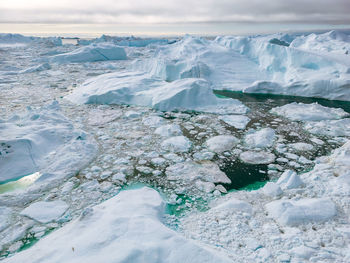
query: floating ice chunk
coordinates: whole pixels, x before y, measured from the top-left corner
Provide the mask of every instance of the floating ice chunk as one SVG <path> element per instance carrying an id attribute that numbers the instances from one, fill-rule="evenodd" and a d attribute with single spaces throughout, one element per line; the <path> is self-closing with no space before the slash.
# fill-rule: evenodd
<path id="1" fill-rule="evenodd" d="M 11 223 L 10 220 L 10 216 L 13 210 L 11 209 L 13 208 L 4 207 L 0 207 L 0 232 L 7 228 Z"/>
<path id="2" fill-rule="evenodd" d="M 272 197 L 276 197 L 280 196 L 283 192 L 279 185 L 273 182 L 267 182 L 263 188 L 262 189 L 263 193 L 268 196 Z"/>
<path id="3" fill-rule="evenodd" d="M 72 63 L 93 62 L 97 61 L 120 60 L 126 60 L 127 58 L 124 48 L 108 43 L 100 43 L 98 44 L 92 44 L 88 46 L 82 47 L 70 52 L 56 55 L 49 58 L 49 61 L 55 63 Z"/>
<path id="4" fill-rule="evenodd" d="M 275 132 L 273 129 L 269 128 L 265 128 L 260 130 L 253 133 L 247 134 L 245 137 L 245 144 L 246 144 L 251 148 L 264 148 L 271 147 L 273 144 L 276 138 Z"/>
<path id="5" fill-rule="evenodd" d="M 275 155 L 269 152 L 263 151 L 258 152 L 254 151 L 245 151 L 247 152 L 242 152 L 239 157 L 243 162 L 253 164 L 268 164 L 274 162 L 275 158 Z"/>
<path id="6" fill-rule="evenodd" d="M 132 119 L 140 117 L 140 116 L 143 114 L 137 111 L 131 110 L 126 112 L 125 111 L 124 117 L 128 119 Z"/>
<path id="7" fill-rule="evenodd" d="M 193 162 L 188 162 L 180 163 L 167 167 L 166 172 L 167 178 L 170 180 L 180 180 L 186 182 L 193 182 L 198 180 L 215 183 L 223 183 L 228 184 L 232 182 L 226 175 L 226 174 L 219 169 L 218 165 L 210 161 L 203 161 L 199 163 Z"/>
<path id="8" fill-rule="evenodd" d="M 230 198 L 229 200 L 214 207 L 213 209 L 218 210 L 227 210 L 233 212 L 243 212 L 248 214 L 252 214 L 252 206 L 248 203 L 244 201 L 237 199 L 233 198 Z"/>
<path id="9" fill-rule="evenodd" d="M 154 127 L 158 127 L 158 126 L 163 124 L 164 123 L 164 119 L 162 117 L 158 116 L 151 116 L 143 118 L 142 123 L 147 126 Z"/>
<path id="10" fill-rule="evenodd" d="M 142 188 L 136 190 L 122 191 L 116 196 L 94 207 L 85 210 L 79 218 L 67 224 L 39 241 L 30 248 L 4 260 L 4 263 L 25 262 L 29 259 L 33 263 L 38 263 L 45 259 L 49 259 L 50 263 L 72 262 L 84 262 L 89 263 L 102 262 L 166 262 L 173 263 L 184 262 L 203 263 L 216 262 L 232 262 L 221 253 L 199 243 L 183 237 L 179 234 L 165 226 L 162 222 L 162 216 L 165 212 L 165 203 L 158 192 L 149 188 Z"/>
<path id="11" fill-rule="evenodd" d="M 165 140 L 161 143 L 161 148 L 168 151 L 173 152 L 180 152 L 178 153 L 188 152 L 192 146 L 192 143 L 187 137 L 183 136 L 173 136 L 175 137 L 171 137 Z"/>
<path id="12" fill-rule="evenodd" d="M 206 145 L 210 151 L 217 153 L 220 153 L 226 151 L 232 150 L 233 147 L 237 145 L 239 141 L 236 137 L 229 135 L 220 135 L 211 138 L 206 141 Z"/>
<path id="13" fill-rule="evenodd" d="M 57 221 L 67 210 L 69 206 L 63 201 L 59 200 L 55 201 L 40 201 L 32 204 L 23 210 L 20 214 L 26 216 L 35 220 L 41 223 L 49 223 L 55 221 Z"/>
<path id="14" fill-rule="evenodd" d="M 215 184 L 211 182 L 205 182 L 198 180 L 195 183 L 196 188 L 198 188 L 200 190 L 206 192 L 204 193 L 209 193 L 214 191 L 215 189 Z"/>
<path id="15" fill-rule="evenodd" d="M 247 117 L 243 115 L 223 115 L 225 116 L 220 116 L 219 119 L 223 121 L 229 125 L 234 127 L 237 129 L 245 129 L 246 125 L 250 122 L 250 118 Z"/>
<path id="16" fill-rule="evenodd" d="M 19 72 L 19 73 L 24 74 L 29 73 L 38 72 L 51 69 L 51 67 L 48 63 L 44 63 L 44 64 L 39 65 L 28 68 Z"/>
<path id="17" fill-rule="evenodd" d="M 316 253 L 315 249 L 313 249 L 309 247 L 304 246 L 300 246 L 292 249 L 291 252 L 292 256 L 296 257 L 297 258 L 307 260 Z"/>
<path id="18" fill-rule="evenodd" d="M 335 216 L 337 212 L 334 204 L 329 198 L 325 198 L 313 199 L 301 199 L 297 201 L 279 200 L 271 202 L 266 205 L 266 209 L 271 217 L 272 217 L 282 225 L 294 226 L 305 223 L 314 222 L 323 222 L 328 220 Z"/>
<path id="19" fill-rule="evenodd" d="M 319 135 L 323 135 L 335 137 L 344 136 L 350 136 L 350 118 L 344 118 L 346 119 L 336 120 L 326 120 L 318 122 L 309 122 L 304 125 L 305 129 L 311 133 L 314 134 Z"/>
<path id="20" fill-rule="evenodd" d="M 289 189 L 298 188 L 299 186 L 303 185 L 303 181 L 300 178 L 295 171 L 290 170 L 286 170 L 280 177 L 277 182 L 277 183 L 283 190 L 285 189 Z"/>
<path id="21" fill-rule="evenodd" d="M 193 155 L 194 159 L 201 161 L 204 160 L 209 160 L 213 159 L 213 158 L 215 155 L 215 153 L 209 151 L 205 151 L 205 150 L 203 151 L 194 153 Z"/>
<path id="22" fill-rule="evenodd" d="M 278 115 L 283 116 L 292 120 L 297 121 L 314 121 L 329 120 L 340 119 L 349 115 L 343 109 L 337 108 L 331 108 L 323 106 L 317 103 L 308 104 L 298 103 L 293 103 L 284 105 L 284 106 L 273 108 L 271 112 Z"/>
<path id="23" fill-rule="evenodd" d="M 295 143 L 289 144 L 289 146 L 298 151 L 309 151 L 313 150 L 314 147 L 310 144 L 305 143 L 301 142 L 297 143 Z"/>
<path id="24" fill-rule="evenodd" d="M 180 126 L 176 124 L 168 124 L 159 127 L 155 130 L 155 134 L 157 134 L 163 137 L 167 137 L 176 136 L 182 135 L 182 132 Z"/>

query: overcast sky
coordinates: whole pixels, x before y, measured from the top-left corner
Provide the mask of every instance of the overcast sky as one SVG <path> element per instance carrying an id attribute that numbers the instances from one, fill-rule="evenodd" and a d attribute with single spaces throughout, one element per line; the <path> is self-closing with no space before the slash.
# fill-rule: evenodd
<path id="1" fill-rule="evenodd" d="M 155 24 L 218 23 L 236 22 L 243 23 L 285 23 L 344 25 L 350 25 L 350 0 L 147 0 L 47 0 L 0 0 L 0 23 L 5 24 L 24 23 L 37 24 L 52 24 L 56 25 L 73 24 L 146 24 L 151 25 Z"/>

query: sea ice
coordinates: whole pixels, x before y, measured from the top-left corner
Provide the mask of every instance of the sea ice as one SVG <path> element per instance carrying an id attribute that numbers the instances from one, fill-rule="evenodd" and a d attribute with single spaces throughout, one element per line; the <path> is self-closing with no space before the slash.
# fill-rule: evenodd
<path id="1" fill-rule="evenodd" d="M 239 129 L 245 129 L 245 128 L 250 121 L 251 120 L 247 117 L 243 115 L 224 115 L 219 117 L 219 119 L 223 121 L 227 124 L 234 127 L 234 128 Z"/>
<path id="2" fill-rule="evenodd" d="M 35 220 L 41 223 L 49 223 L 55 221 L 56 221 L 65 213 L 68 208 L 68 206 L 64 201 L 58 200 L 56 201 L 41 201 L 33 203 L 22 211 L 20 214 L 24 216 L 26 216 Z"/>
<path id="3" fill-rule="evenodd" d="M 239 140 L 235 137 L 231 135 L 219 135 L 208 139 L 205 143 L 209 150 L 216 153 L 223 153 L 221 152 L 232 150 L 234 146 L 235 146 L 238 144 Z"/>
<path id="4" fill-rule="evenodd" d="M 349 115 L 343 109 L 337 108 L 331 108 L 323 106 L 317 103 L 308 104 L 298 103 L 294 102 L 294 103 L 287 104 L 283 106 L 274 108 L 270 111 L 273 113 L 287 118 L 294 121 L 312 121 L 331 120 L 340 119 Z"/>
<path id="5" fill-rule="evenodd" d="M 219 169 L 218 165 L 210 161 L 205 161 L 197 162 L 187 161 L 189 162 L 180 163 L 167 167 L 166 171 L 166 175 L 169 180 L 178 180 L 191 183 L 199 180 L 214 183 L 223 183 L 228 184 L 232 182 L 226 175 L 226 174 Z"/>
<path id="6" fill-rule="evenodd" d="M 275 132 L 273 129 L 269 128 L 266 128 L 259 130 L 252 133 L 248 133 L 245 137 L 244 143 L 250 148 L 267 148 L 272 146 L 276 138 Z"/>
<path id="7" fill-rule="evenodd" d="M 240 154 L 239 157 L 243 162 L 251 164 L 268 164 L 274 162 L 275 158 L 275 155 L 272 153 L 264 151 L 258 151 L 260 152 L 254 151 L 245 151 Z"/>
<path id="8" fill-rule="evenodd" d="M 175 137 L 171 137 L 165 140 L 161 143 L 161 148 L 167 151 L 173 152 L 180 153 L 188 152 L 192 146 L 192 143 L 187 137 L 183 136 L 173 136 Z"/>

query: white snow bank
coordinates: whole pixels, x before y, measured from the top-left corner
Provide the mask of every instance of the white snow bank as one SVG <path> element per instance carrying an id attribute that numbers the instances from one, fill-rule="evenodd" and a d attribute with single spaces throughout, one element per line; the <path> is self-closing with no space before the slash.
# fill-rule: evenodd
<path id="1" fill-rule="evenodd" d="M 24 216 L 26 216 L 35 220 L 41 223 L 48 223 L 53 221 L 57 221 L 66 211 L 68 209 L 68 205 L 63 201 L 59 200 L 55 201 L 41 201 L 33 203 L 29 206 L 23 210 L 22 210 L 20 214 Z"/>
<path id="2" fill-rule="evenodd" d="M 247 147 L 254 148 L 264 148 L 271 147 L 274 143 L 276 139 L 276 135 L 274 130 L 270 128 L 263 128 L 263 129 L 250 133 L 245 136 L 245 144 L 249 146 Z"/>
<path id="3" fill-rule="evenodd" d="M 119 60 L 123 60 L 127 59 L 126 53 L 124 48 L 108 43 L 102 43 L 98 44 L 92 44 L 88 46 L 82 47 L 67 53 L 60 54 L 50 57 L 49 60 L 52 63 L 72 63 L 93 62 L 98 61 Z"/>
<path id="4" fill-rule="evenodd" d="M 216 97 L 213 93 L 212 87 L 209 82 L 202 79 L 192 79 L 194 78 L 180 80 L 168 83 L 157 78 L 151 78 L 148 74 L 133 72 L 122 72 L 118 72 L 102 75 L 89 80 L 79 87 L 74 90 L 72 94 L 65 97 L 75 103 L 100 104 L 131 104 L 152 107 L 161 111 L 182 110 L 191 110 L 218 113 L 246 113 L 249 109 L 237 100 L 231 99 L 224 99 Z"/>
<path id="5" fill-rule="evenodd" d="M 220 252 L 208 248 L 194 241 L 186 239 L 164 225 L 161 218 L 164 212 L 165 204 L 158 192 L 149 188 L 144 188 L 136 190 L 123 191 L 113 198 L 97 206 L 85 209 L 80 217 L 42 239 L 32 247 L 2 261 L 6 263 L 17 262 L 27 262 L 38 263 L 44 261 L 52 263 L 71 262 L 84 262 L 88 263 L 103 262 L 151 262 L 171 262 L 175 263 L 182 262 L 198 262 L 202 263 L 217 262 L 232 262 L 222 256 Z"/>
<path id="6" fill-rule="evenodd" d="M 8 120 L 0 120 L 0 151 L 1 155 L 0 162 L 0 182 L 11 180 L 15 180 L 24 176 L 38 172 L 43 174 L 38 181 L 45 181 L 49 179 L 55 179 L 59 180 L 71 175 L 90 160 L 94 155 L 96 150 L 91 138 L 87 134 L 80 130 L 75 129 L 70 121 L 65 118 L 60 112 L 59 104 L 55 101 L 53 104 L 41 108 L 37 110 L 28 109 L 28 111 L 20 116 L 16 115 Z"/>
<path id="7" fill-rule="evenodd" d="M 334 203 L 330 199 L 326 198 L 314 198 L 316 199 L 305 198 L 297 201 L 283 200 L 279 200 L 271 202 L 266 205 L 266 209 L 270 216 L 283 225 L 293 226 L 298 225 L 303 223 L 316 222 L 323 222 L 328 220 L 335 216 L 337 212 Z"/>
<path id="8" fill-rule="evenodd" d="M 286 117 L 294 121 L 314 121 L 329 120 L 340 119 L 350 115 L 340 108 L 332 108 L 323 106 L 317 103 L 307 104 L 293 102 L 280 107 L 276 107 L 271 109 L 271 113 Z"/>
<path id="9" fill-rule="evenodd" d="M 216 153 L 220 153 L 226 151 L 232 150 L 234 146 L 236 146 L 240 140 L 235 137 L 231 135 L 218 135 L 220 136 L 215 136 L 211 138 L 208 139 L 205 143 L 209 150 Z"/>

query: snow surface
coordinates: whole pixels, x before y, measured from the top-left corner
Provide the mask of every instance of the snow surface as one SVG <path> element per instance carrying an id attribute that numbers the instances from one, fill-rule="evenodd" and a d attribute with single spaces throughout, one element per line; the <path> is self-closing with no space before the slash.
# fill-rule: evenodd
<path id="1" fill-rule="evenodd" d="M 123 191 L 115 197 L 96 206 L 88 208 L 82 213 L 80 217 L 42 239 L 31 248 L 3 261 L 4 263 L 17 262 L 26 262 L 29 258 L 31 262 L 42 262 L 42 260 L 53 263 L 66 262 L 114 262 L 186 262 L 232 262 L 227 258 L 222 256 L 220 252 L 209 248 L 194 241 L 186 239 L 174 231 L 165 226 L 162 222 L 162 216 L 164 212 L 165 204 L 158 192 L 149 188 L 143 188 L 136 190 Z"/>

